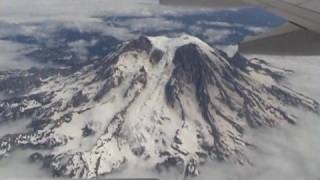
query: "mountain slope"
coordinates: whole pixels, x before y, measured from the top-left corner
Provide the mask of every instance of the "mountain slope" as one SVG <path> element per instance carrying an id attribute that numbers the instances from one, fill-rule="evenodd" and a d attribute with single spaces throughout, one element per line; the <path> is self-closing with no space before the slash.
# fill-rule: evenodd
<path id="1" fill-rule="evenodd" d="M 230 160 L 240 163 L 248 163 L 243 151 L 251 143 L 246 141 L 245 134 L 246 129 L 264 126 L 272 127 L 284 122 L 295 123 L 295 118 L 286 112 L 284 105 L 300 106 L 315 112 L 319 112 L 319 104 L 313 100 L 289 89 L 281 85 L 280 81 L 286 71 L 272 66 L 258 59 L 247 60 L 239 55 L 229 59 L 222 51 L 214 49 L 195 37 L 185 35 L 176 38 L 158 37 L 143 37 L 124 44 L 116 51 L 103 59 L 92 63 L 72 73 L 59 73 L 41 78 L 20 94 L 0 101 L 0 123 L 31 120 L 26 131 L 3 136 L 0 140 L 0 158 L 19 148 L 30 148 L 39 151 L 31 156 L 32 161 L 40 161 L 56 176 L 67 176 L 75 178 L 92 178 L 110 173 L 134 162 L 143 162 L 141 166 L 154 168 L 160 171 L 172 166 L 184 169 L 186 175 L 198 175 L 198 166 L 209 159 Z M 23 79 L 33 75 L 25 72 L 17 75 Z M 4 83 L 11 75 L 1 76 L 0 85 Z M 2 91 L 10 92 L 9 86 Z"/>

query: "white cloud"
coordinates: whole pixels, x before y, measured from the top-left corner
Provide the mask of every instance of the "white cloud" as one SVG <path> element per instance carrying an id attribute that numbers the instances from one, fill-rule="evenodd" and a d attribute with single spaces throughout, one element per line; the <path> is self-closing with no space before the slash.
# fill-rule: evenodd
<path id="1" fill-rule="evenodd" d="M 124 41 L 137 37 L 141 31 L 149 31 L 153 29 L 160 30 L 166 30 L 182 28 L 184 24 L 171 20 L 164 19 L 161 15 L 167 14 L 174 15 L 182 12 L 189 13 L 193 11 L 185 10 L 173 9 L 157 5 L 157 0 L 76 0 L 36 0 L 2 0 L 0 8 L 0 38 L 6 37 L 10 37 L 14 39 L 17 35 L 20 35 L 38 40 L 46 39 L 45 45 L 55 45 L 54 33 L 60 29 L 67 28 L 75 29 L 80 32 L 99 33 L 106 36 L 111 36 Z M 0 55 L 1 63 L 0 70 L 15 68 L 24 69 L 32 66 L 30 62 L 26 61 L 20 48 L 13 47 L 14 43 L 2 42 L 1 45 L 2 50 Z M 122 16 L 141 17 L 141 19 L 137 18 L 130 19 L 120 22 L 116 26 L 109 22 L 105 22 L 100 17 L 110 17 Z M 85 53 L 80 57 L 85 57 L 86 51 L 84 45 L 78 53 Z M 23 59 L 18 63 L 17 59 Z"/>
<path id="2" fill-rule="evenodd" d="M 161 17 L 164 15 L 170 15 L 172 16 L 184 14 L 191 14 L 197 12 L 208 12 L 208 10 L 194 9 L 185 9 L 168 7 L 159 5 L 158 0 L 72 0 L 36 0 L 2 0 L 0 8 L 0 23 L 5 29 L 0 30 L 0 37 L 9 33 L 14 33 L 9 31 L 12 30 L 17 32 L 15 33 L 34 34 L 39 34 L 41 30 L 36 27 L 42 24 L 41 28 L 49 32 L 47 28 L 53 27 L 52 24 L 62 24 L 65 26 L 71 26 L 80 28 L 85 30 L 103 32 L 107 35 L 113 35 L 120 39 L 126 39 L 133 37 L 130 31 L 149 30 L 155 28 L 159 30 L 165 30 L 181 28 L 184 26 L 182 23 Z M 103 23 L 102 17 L 115 17 L 120 16 L 142 17 L 141 19 L 137 18 L 133 18 L 122 22 L 117 22 L 122 27 L 116 27 L 111 24 Z M 124 38 L 120 38 L 120 36 L 125 36 Z"/>
<path id="3" fill-rule="evenodd" d="M 19 23 L 24 22 L 37 22 L 45 20 L 51 20 L 80 21 L 94 21 L 93 16 L 103 15 L 112 13 L 113 14 L 134 14 L 138 13 L 148 12 L 148 3 L 153 4 L 157 1 L 151 0 L 85 0 L 56 0 L 52 1 L 48 0 L 39 0 L 35 1 L 31 0 L 4 0 L 1 2 L 0 13 L 0 20 Z M 143 6 L 140 4 L 146 4 Z"/>
<path id="4" fill-rule="evenodd" d="M 87 49 L 90 46 L 95 44 L 96 42 L 97 41 L 92 41 L 90 42 L 82 40 L 78 40 L 78 41 L 71 42 L 67 45 L 69 45 L 70 48 L 71 46 L 71 51 L 72 51 L 78 55 L 81 61 L 86 61 L 89 53 Z"/>
<path id="5" fill-rule="evenodd" d="M 19 150 L 21 151 L 17 151 L 13 152 L 11 156 L 5 158 L 0 161 L 0 168 L 1 180 L 26 180 L 42 179 L 46 178 L 45 179 L 49 176 L 48 172 L 41 170 L 41 165 L 37 164 L 30 163 L 27 158 L 35 151 L 22 150 L 24 151 Z"/>
<path id="6" fill-rule="evenodd" d="M 260 33 L 268 31 L 271 28 L 267 27 L 253 26 L 247 25 L 236 23 L 232 23 L 217 21 L 199 21 L 197 24 L 200 26 L 206 25 L 209 26 L 215 26 L 223 28 L 242 28 L 247 29 L 251 31 L 256 33 Z"/>
<path id="7" fill-rule="evenodd" d="M 257 57 L 265 60 L 273 64 L 277 67 L 282 67 L 288 69 L 294 70 L 294 73 L 287 78 L 286 83 L 295 90 L 299 92 L 302 92 L 307 95 L 314 98 L 320 103 L 320 85 L 319 81 L 320 73 L 320 56 L 280 56 L 258 55 L 245 55 L 249 58 L 253 57 Z"/>
<path id="8" fill-rule="evenodd" d="M 155 0 L 32 0 L 2 0 L 0 7 L 0 37 L 19 34 L 36 37 L 47 36 L 56 29 L 58 24 L 88 32 L 100 32 L 104 35 L 110 35 L 122 40 L 130 39 L 136 37 L 132 31 L 149 30 L 155 28 L 162 30 L 184 28 L 183 24 L 161 17 L 161 15 L 175 15 L 182 12 L 186 14 L 196 12 L 192 10 L 183 10 L 167 8 L 157 6 Z M 298 126 L 286 126 L 276 129 L 260 129 L 251 133 L 251 137 L 261 150 L 248 152 L 249 156 L 255 165 L 254 167 L 243 167 L 226 163 L 221 164 L 211 163 L 201 169 L 203 173 L 194 180 L 208 180 L 214 178 L 224 180 L 234 179 L 243 180 L 267 180 L 272 179 L 277 180 L 290 179 L 294 180 L 307 179 L 320 179 L 320 155 L 320 123 L 319 118 L 309 113 L 301 112 Z M 289 85 L 298 91 L 309 95 L 320 101 L 320 87 L 319 83 L 320 71 L 320 57 L 281 57 L 259 56 L 278 66 L 297 71 L 286 81 Z M 21 44 L 0 40 L 0 70 L 14 69 L 19 68 L 25 69 L 39 64 L 31 62 L 22 56 L 30 48 Z M 201 21 L 195 26 L 187 27 L 196 34 L 200 33 L 206 37 L 205 41 L 213 42 L 222 40 L 232 33 L 228 30 L 204 29 L 199 26 L 209 25 L 227 28 L 244 26 L 240 24 L 230 24 L 223 22 L 209 22 Z M 118 16 L 142 16 L 142 19 L 133 19 L 115 23 L 121 27 L 110 24 L 103 24 L 99 16 Z M 81 40 L 69 44 L 74 50 L 84 56 L 88 53 L 86 48 L 91 42 Z M 15 163 L 9 167 L 1 166 L 0 160 L 0 170 L 7 172 L 17 167 Z M 265 31 L 264 27 L 244 27 L 256 32 Z M 131 176 L 136 170 L 131 171 L 126 175 Z M 39 27 L 37 23 L 43 24 Z"/>
<path id="9" fill-rule="evenodd" d="M 64 28 L 67 28 L 76 29 L 80 32 L 85 32 L 100 33 L 103 35 L 108 36 L 112 36 L 120 40 L 127 40 L 135 37 L 137 36 L 133 33 L 131 31 L 128 27 L 118 27 L 111 24 L 108 24 L 95 22 L 93 23 L 75 23 L 65 24 Z"/>
<path id="10" fill-rule="evenodd" d="M 209 10 L 199 9 L 187 9 L 175 8 L 164 6 L 160 6 L 158 0 L 75 0 L 56 0 L 52 1 L 48 0 L 2 0 L 0 8 L 0 21 L 15 23 L 28 23 L 41 22 L 50 20 L 54 20 L 70 22 L 95 22 L 100 21 L 95 17 L 100 16 L 118 16 L 122 15 L 133 16 L 172 15 L 175 15 L 181 13 L 192 13 L 201 11 L 206 12 Z"/>
<path id="11" fill-rule="evenodd" d="M 255 149 L 251 149 L 246 152 L 254 166 L 242 166 L 229 163 L 210 163 L 202 168 L 202 174 L 194 180 L 209 180 L 213 178 L 224 180 L 287 180 L 299 180 L 312 179 L 316 180 L 320 178 L 320 158 L 319 154 L 320 150 L 320 126 L 319 115 L 304 111 L 305 110 L 289 109 L 296 114 L 299 120 L 297 125 L 289 125 L 285 124 L 277 128 L 262 128 L 248 132 L 249 140 L 258 147 Z M 289 75 L 287 80 L 288 86 L 292 87 L 300 92 L 306 93 L 320 102 L 320 86 L 318 78 L 320 75 L 320 57 L 296 57 L 249 55 L 246 57 L 257 57 L 268 61 L 276 66 L 294 70 L 295 73 Z"/>
<path id="12" fill-rule="evenodd" d="M 157 31 L 170 30 L 181 28 L 182 28 L 186 27 L 180 22 L 175 21 L 173 20 L 169 20 L 162 17 L 145 17 L 147 18 L 132 19 L 125 21 L 123 21 L 119 22 L 120 25 L 129 27 L 130 30 L 136 31 L 140 31 L 142 30 L 147 31 L 156 29 Z"/>
<path id="13" fill-rule="evenodd" d="M 30 47 L 17 43 L 12 43 L 14 42 L 0 40 L 0 71 L 6 70 L 19 69 L 27 69 L 34 66 L 40 66 L 39 64 L 32 62 L 23 56 L 21 55 L 28 51 L 29 51 Z"/>
<path id="14" fill-rule="evenodd" d="M 231 33 L 231 31 L 229 30 L 222 29 L 224 30 L 211 29 L 207 28 L 209 29 L 205 29 L 202 33 L 202 35 L 206 37 L 205 41 L 210 42 L 216 42 L 221 41 L 228 37 Z"/>
<path id="15" fill-rule="evenodd" d="M 286 125 L 280 128 L 257 129 L 250 134 L 251 139 L 257 147 L 257 149 L 251 149 L 247 154 L 252 163 L 252 166 L 248 165 L 243 166 L 230 163 L 209 163 L 202 168 L 201 168 L 201 175 L 193 180 L 210 180 L 213 178 L 221 180 L 304 180 L 316 180 L 320 178 L 319 167 L 320 169 L 320 158 L 319 154 L 320 150 L 320 141 L 319 137 L 320 133 L 320 126 L 319 117 L 299 110 L 301 123 L 295 126 Z"/>

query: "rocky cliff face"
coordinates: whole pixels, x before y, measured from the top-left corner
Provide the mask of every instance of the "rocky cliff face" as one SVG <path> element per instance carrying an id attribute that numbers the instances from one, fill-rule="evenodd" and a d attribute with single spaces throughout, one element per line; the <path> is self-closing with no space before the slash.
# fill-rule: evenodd
<path id="1" fill-rule="evenodd" d="M 245 136 L 245 131 L 263 126 L 273 127 L 281 123 L 295 123 L 295 118 L 286 112 L 285 106 L 299 106 L 315 112 L 319 112 L 319 104 L 313 100 L 279 84 L 287 70 L 278 69 L 258 59 L 247 60 L 238 54 L 232 58 L 228 58 L 224 53 L 209 46 L 195 37 L 184 35 L 178 38 L 156 37 L 143 37 L 124 44 L 116 51 L 103 59 L 85 66 L 79 70 L 71 71 L 64 69 L 42 72 L 32 70 L 21 72 L 5 72 L 0 75 L 0 90 L 8 97 L 0 100 L 0 124 L 30 120 L 26 130 L 20 133 L 8 134 L 0 138 L 0 157 L 4 158 L 17 149 L 32 149 L 36 152 L 29 159 L 33 161 L 39 161 L 55 176 L 63 176 L 77 178 L 93 178 L 107 174 L 134 162 L 143 162 L 141 166 L 150 167 L 162 171 L 174 166 L 183 169 L 185 175 L 198 175 L 198 166 L 209 160 L 229 160 L 238 163 L 249 163 L 243 153 L 246 146 L 250 145 Z M 9 79 L 18 79 L 11 84 Z"/>

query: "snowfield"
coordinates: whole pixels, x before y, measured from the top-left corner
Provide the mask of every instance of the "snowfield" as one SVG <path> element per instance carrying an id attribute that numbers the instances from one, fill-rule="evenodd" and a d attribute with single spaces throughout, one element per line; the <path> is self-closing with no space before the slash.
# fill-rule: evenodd
<path id="1" fill-rule="evenodd" d="M 319 104 L 311 98 L 296 91 L 285 82 L 285 77 L 294 74 L 285 67 L 279 68 L 275 63 L 271 64 L 259 58 L 246 58 L 235 52 L 234 56 L 214 48 L 197 38 L 189 35 L 182 35 L 174 38 L 163 37 L 142 37 L 125 43 L 114 52 L 100 60 L 73 71 L 58 69 L 50 76 L 34 70 L 3 73 L 0 83 L 3 87 L 2 93 L 12 98 L 0 100 L 0 123 L 25 123 L 24 119 L 31 120 L 23 131 L 6 134 L 0 140 L 0 162 L 20 150 L 31 150 L 29 162 L 40 163 L 53 177 L 92 178 L 105 176 L 134 167 L 158 173 L 165 173 L 175 169 L 182 178 L 200 175 L 201 166 L 210 163 L 229 163 L 245 167 L 252 165 L 256 161 L 245 152 L 261 144 L 250 137 L 251 132 L 263 132 L 265 128 L 278 128 L 284 126 L 295 125 L 301 122 L 288 108 L 302 108 L 308 112 L 319 113 Z M 18 79 L 16 86 L 4 86 L 13 77 Z M 31 78 L 30 84 L 23 86 L 19 83 Z M 13 95 L 15 88 L 21 88 L 19 94 Z M 274 137 L 266 134 L 262 137 Z"/>

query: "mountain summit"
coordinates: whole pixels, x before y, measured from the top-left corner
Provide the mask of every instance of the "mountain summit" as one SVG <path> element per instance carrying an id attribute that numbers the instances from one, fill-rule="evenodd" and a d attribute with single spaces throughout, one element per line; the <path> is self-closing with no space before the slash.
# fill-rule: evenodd
<path id="1" fill-rule="evenodd" d="M 162 171 L 172 167 L 182 168 L 186 175 L 198 175 L 198 166 L 209 160 L 229 160 L 238 163 L 248 163 L 243 150 L 251 143 L 246 140 L 245 132 L 251 128 L 257 128 L 263 126 L 272 127 L 282 123 L 296 123 L 295 117 L 287 113 L 284 105 L 299 106 L 319 113 L 319 104 L 313 100 L 287 88 L 280 83 L 286 71 L 272 66 L 259 59 L 248 60 L 237 54 L 232 58 L 192 36 L 184 35 L 175 38 L 161 37 L 144 37 L 125 43 L 117 50 L 101 60 L 93 62 L 71 73 L 67 73 L 63 70 L 49 75 L 33 70 L 1 74 L 0 79 L 1 92 L 9 94 L 14 93 L 19 94 L 0 100 L 0 125 L 13 122 L 27 123 L 27 128 L 23 131 L 4 135 L 0 140 L 0 157 L 4 158 L 17 149 L 31 149 L 36 152 L 29 157 L 33 161 L 39 161 L 56 176 L 63 176 L 75 178 L 92 178 L 104 175 L 133 164 Z M 13 85 L 9 85 L 8 80 L 19 79 Z"/>

